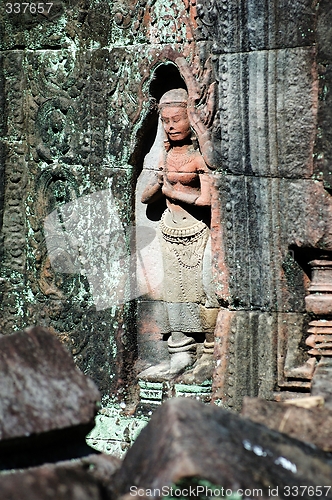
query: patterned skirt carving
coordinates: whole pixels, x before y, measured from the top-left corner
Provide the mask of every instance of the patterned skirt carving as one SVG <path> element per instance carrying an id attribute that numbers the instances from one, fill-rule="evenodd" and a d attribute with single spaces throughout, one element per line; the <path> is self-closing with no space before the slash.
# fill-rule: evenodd
<path id="1" fill-rule="evenodd" d="M 218 304 L 213 292 L 210 243 L 210 230 L 204 222 L 198 221 L 186 227 L 173 227 L 169 224 L 166 209 L 160 221 L 161 242 L 164 270 L 164 300 L 166 305 L 169 324 L 169 332 L 179 331 L 185 333 L 213 332 L 218 310 Z"/>

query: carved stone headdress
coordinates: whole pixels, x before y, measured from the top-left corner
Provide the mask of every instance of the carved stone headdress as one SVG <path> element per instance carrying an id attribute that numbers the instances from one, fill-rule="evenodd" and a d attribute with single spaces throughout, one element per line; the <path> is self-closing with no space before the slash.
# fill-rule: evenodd
<path id="1" fill-rule="evenodd" d="M 165 93 L 161 98 L 159 102 L 159 111 L 160 111 L 165 107 L 169 107 L 173 106 L 178 107 L 187 107 L 188 95 L 187 91 L 186 90 L 182 88 L 177 88 L 179 89 L 173 89 Z"/>

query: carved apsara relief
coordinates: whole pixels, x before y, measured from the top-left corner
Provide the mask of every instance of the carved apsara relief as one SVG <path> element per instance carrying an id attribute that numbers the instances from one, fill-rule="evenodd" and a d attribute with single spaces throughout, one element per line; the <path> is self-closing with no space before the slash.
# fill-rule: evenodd
<path id="1" fill-rule="evenodd" d="M 222 147 L 224 179 L 208 172 L 182 172 L 204 156 L 203 143 L 197 132 L 190 151 L 182 155 L 188 162 L 175 156 L 176 148 L 163 149 L 164 160 L 158 183 L 161 196 L 158 209 L 150 202 L 147 211 L 151 219 L 137 216 L 145 234 L 138 237 L 139 285 L 145 283 L 143 297 L 151 297 L 151 301 L 138 300 L 139 345 L 147 329 L 152 343 L 164 345 L 154 360 L 168 363 L 176 351 L 169 353 L 167 338 L 160 341 L 160 335 L 168 336 L 170 349 L 184 348 L 192 333 L 200 333 L 200 342 L 189 341 L 187 375 L 191 370 L 195 343 L 198 357 L 202 354 L 204 339 L 201 324 L 196 322 L 195 331 L 182 332 L 179 342 L 175 337 L 178 330 L 169 326 L 169 311 L 179 301 L 165 294 L 165 284 L 172 281 L 177 287 L 166 286 L 178 298 L 183 291 L 184 304 L 203 305 L 192 293 L 202 294 L 201 290 L 181 290 L 180 283 L 201 283 L 201 276 L 210 274 L 207 256 L 212 229 L 203 214 L 211 209 L 186 203 L 195 211 L 194 219 L 206 224 L 201 233 L 174 235 L 166 217 L 161 217 L 172 197 L 166 190 L 183 183 L 170 181 L 178 174 L 197 176 L 191 188 L 201 190 L 205 176 L 219 183 L 213 196 L 222 198 L 224 213 L 216 215 L 218 207 L 212 206 L 216 231 L 225 230 L 230 251 L 221 257 L 218 269 L 223 308 L 245 315 L 250 309 L 273 317 L 282 310 L 276 333 L 266 351 L 278 344 L 280 357 L 278 362 L 279 388 L 287 390 L 309 390 L 312 368 L 324 350 L 328 353 L 329 333 L 318 328 L 328 326 L 329 318 L 297 306 L 300 294 L 296 291 L 293 303 L 282 295 L 282 257 L 273 257 L 281 249 L 286 252 L 288 243 L 273 229 L 279 225 L 278 212 L 283 209 L 284 199 L 278 201 L 279 185 L 268 191 L 265 185 L 276 185 L 278 176 L 288 177 L 292 170 L 301 178 L 306 157 L 312 162 L 312 152 L 298 144 L 298 118 L 306 131 L 305 144 L 312 144 L 314 129 L 312 111 L 309 105 L 300 113 L 295 113 L 304 102 L 315 105 L 309 75 L 314 75 L 313 51 L 306 47 L 314 35 L 314 30 L 296 30 L 293 50 L 256 50 L 260 48 L 273 49 L 283 36 L 295 33 L 281 28 L 277 39 L 268 27 L 279 20 L 252 3 L 222 0 L 215 2 L 176 1 L 168 5 L 161 1 L 134 0 L 126 3 L 120 0 L 112 3 L 101 1 L 92 8 L 82 0 L 67 9 L 68 1 L 57 2 L 57 16 L 67 15 L 66 27 L 59 37 L 54 26 L 33 42 L 41 51 L 16 51 L 6 59 L 6 95 L 12 111 L 8 118 L 8 136 L 16 142 L 6 166 L 6 205 L 3 230 L 6 251 L 3 268 L 11 290 L 4 293 L 8 331 L 15 325 L 41 318 L 75 345 L 75 354 L 87 346 L 87 337 L 76 341 L 80 328 L 93 328 L 94 321 L 85 319 L 91 312 L 91 295 L 84 277 L 60 276 L 47 259 L 40 219 L 50 210 L 77 197 L 108 188 L 110 179 L 121 222 L 128 228 L 133 224 L 133 188 L 139 164 L 145 155 L 146 162 L 138 182 L 140 191 L 136 204 L 136 211 L 147 209 L 141 199 L 148 177 L 160 164 L 147 155 L 156 133 L 155 148 L 165 132 L 161 124 L 157 135 L 157 112 L 154 106 L 168 90 L 180 87 L 174 84 L 148 96 L 152 77 L 160 66 L 172 63 L 180 75 L 202 123 L 215 139 L 214 146 Z M 24 21 L 21 28 L 13 25 L 15 43 L 25 45 Z M 312 16 L 307 2 L 294 3 L 297 15 Z M 236 361 L 243 350 L 239 333 L 238 345 L 224 355 Z M 133 145 L 141 132 L 149 135 L 149 140 L 133 152 Z M 162 269 L 150 288 L 148 269 Z M 142 117 L 154 116 L 149 132 L 143 130 Z M 136 330 L 132 322 L 118 337 L 127 338 Z M 287 145 L 271 158 L 264 153 L 277 145 Z M 263 240 L 271 240 L 271 248 L 261 247 L 258 235 L 261 228 Z M 212 66 L 217 70 L 219 86 L 213 85 Z M 267 134 L 262 123 L 280 127 Z M 259 356 L 263 349 L 253 341 L 252 351 Z M 63 251 L 57 258 L 69 264 L 71 259 Z M 239 10 L 245 6 L 248 12 L 249 25 Z M 247 237 L 242 237 L 243 223 L 250 225 Z M 217 259 L 221 246 L 214 244 L 213 257 Z M 41 208 L 46 199 L 50 201 L 47 209 L 41 216 Z M 229 283 L 234 300 L 232 304 L 226 292 Z M 157 317 L 168 326 L 158 330 Z M 110 323 L 107 319 L 103 338 L 107 338 Z M 103 320 L 97 320 L 96 331 L 103 328 Z M 29 301 L 22 302 L 25 290 L 29 291 Z M 242 332 L 245 320 L 233 329 Z M 250 263 L 244 260 L 250 245 Z M 31 23 L 31 31 L 37 27 L 36 17 Z M 223 190 L 222 184 L 227 176 L 228 188 Z M 138 51 L 148 41 L 150 48 Z M 269 201 L 264 205 L 264 189 Z M 140 307 L 146 306 L 144 319 Z M 35 315 L 38 308 L 45 317 Z M 279 132 L 286 141 L 277 140 Z M 274 1 L 274 13 L 280 11 Z M 239 366 L 232 375 L 236 380 Z M 288 145 L 291 153 L 285 160 Z M 119 352 L 125 343 L 118 342 Z M 58 193 L 53 204 L 52 193 Z M 251 133 L 247 134 L 250 117 Z M 126 232 L 126 244 L 131 245 Z M 144 264 L 150 258 L 151 267 Z M 185 193 L 189 185 L 182 185 Z M 70 50 L 76 44 L 76 53 Z"/>
<path id="2" fill-rule="evenodd" d="M 150 251 L 143 255 L 143 262 L 138 262 L 138 274 L 139 286 L 145 293 L 139 304 L 139 340 L 144 346 L 144 336 L 160 335 L 157 342 L 164 345 L 152 363 L 146 360 L 150 366 L 139 373 L 139 380 L 151 381 L 176 380 L 191 384 L 200 384 L 211 379 L 213 368 L 214 328 L 219 307 L 212 277 L 212 260 L 210 230 L 212 193 L 214 189 L 212 171 L 216 168 L 217 156 L 211 141 L 211 125 L 215 116 L 215 85 L 209 72 L 205 82 L 210 78 L 209 85 L 200 85 L 184 59 L 177 54 L 175 64 L 168 62 L 169 71 L 175 67 L 181 76 L 166 92 L 158 88 L 158 74 L 153 89 L 158 96 L 158 124 L 155 141 L 150 151 L 145 157 L 143 170 L 138 181 L 138 194 L 136 198 L 137 223 L 152 227 L 156 235 Z M 175 86 L 182 82 L 182 88 Z M 142 204 L 146 204 L 147 208 L 143 210 Z M 167 63 L 164 67 L 167 73 Z"/>

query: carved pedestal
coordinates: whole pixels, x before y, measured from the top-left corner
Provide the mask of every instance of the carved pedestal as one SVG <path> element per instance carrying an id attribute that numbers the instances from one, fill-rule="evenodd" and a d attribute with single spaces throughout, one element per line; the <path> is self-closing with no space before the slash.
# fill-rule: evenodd
<path id="1" fill-rule="evenodd" d="M 321 319 L 310 322 L 308 332 L 311 335 L 306 339 L 306 344 L 313 348 L 308 352 L 313 356 L 327 356 L 332 357 L 332 321 Z M 331 306 L 332 304 L 332 294 L 331 296 Z"/>
<path id="2" fill-rule="evenodd" d="M 139 404 L 136 410 L 136 415 L 143 414 L 148 415 L 164 402 L 173 397 L 183 397 L 198 400 L 205 403 L 209 403 L 211 401 L 212 391 L 211 381 L 207 380 L 200 385 L 194 384 L 175 383 L 174 381 L 154 382 L 138 379 L 140 394 Z"/>

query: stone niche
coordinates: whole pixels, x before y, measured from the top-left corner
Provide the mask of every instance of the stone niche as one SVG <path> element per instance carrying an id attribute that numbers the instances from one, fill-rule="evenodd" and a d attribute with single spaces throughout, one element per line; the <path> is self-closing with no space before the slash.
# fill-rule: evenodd
<path id="1" fill-rule="evenodd" d="M 105 407 L 118 398 L 133 407 L 142 401 L 153 406 L 170 396 L 194 396 L 239 411 L 244 395 L 279 400 L 324 389 L 323 379 L 329 374 L 332 282 L 328 267 L 332 259 L 331 214 L 331 86 L 332 8 L 329 1 L 295 0 L 259 0 L 167 1 L 54 0 L 49 13 L 11 12 L 4 2 L 0 7 L 1 30 L 0 83 L 0 176 L 1 334 L 7 334 L 35 324 L 50 328 L 72 353 L 78 366 L 95 381 L 102 393 Z M 144 181 L 144 161 L 156 140 L 158 125 L 157 101 L 168 90 L 180 87 L 186 89 L 209 136 L 215 160 L 209 176 L 213 181 L 210 231 L 213 280 L 219 311 L 214 334 L 213 374 L 202 384 L 140 379 L 137 375 L 154 362 L 168 357 L 165 333 L 155 323 L 161 301 L 140 289 L 136 279 L 136 262 L 155 238 L 158 214 L 143 223 L 139 197 Z M 137 227 L 144 227 L 144 239 L 137 238 Z M 198 139 L 197 152 L 203 147 Z"/>

